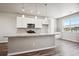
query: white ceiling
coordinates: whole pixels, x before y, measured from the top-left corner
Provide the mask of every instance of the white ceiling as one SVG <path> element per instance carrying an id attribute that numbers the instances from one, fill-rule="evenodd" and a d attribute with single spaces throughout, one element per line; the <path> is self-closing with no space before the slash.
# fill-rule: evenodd
<path id="1" fill-rule="evenodd" d="M 37 12 L 35 11 L 37 10 L 39 12 L 41 13 L 39 14 L 38 15 L 42 16 L 45 16 L 45 13 L 46 9 L 44 4 L 37 4 L 31 3 L 33 4 L 29 3 L 30 4 L 27 3 L 25 4 L 24 5 L 24 11 L 25 9 L 24 13 L 30 15 L 37 15 Z M 3 12 L 5 11 L 6 12 L 18 13 L 22 14 L 23 12 L 22 13 L 23 4 L 21 3 L 14 4 L 16 3 L 12 4 L 14 3 L 10 4 L 12 3 L 8 4 L 7 3 L 5 4 L 0 4 L 0 11 Z M 38 8 L 36 8 L 36 7 L 37 7 Z"/>
<path id="2" fill-rule="evenodd" d="M 47 15 L 50 17 L 55 17 L 55 18 L 67 15 L 72 13 L 77 12 L 79 11 L 79 4 L 75 3 L 51 3 L 47 4 Z M 46 16 L 46 8 L 44 3 L 38 3 L 40 4 L 32 3 L 25 3 L 24 6 L 24 10 L 25 8 L 24 14 L 31 15 L 37 15 L 38 13 L 38 16 Z M 22 10 L 23 4 L 21 3 L 0 3 L 0 12 L 9 12 L 14 13 L 23 14 Z M 37 9 L 37 11 L 35 10 Z M 37 5 L 37 8 L 36 7 Z"/>

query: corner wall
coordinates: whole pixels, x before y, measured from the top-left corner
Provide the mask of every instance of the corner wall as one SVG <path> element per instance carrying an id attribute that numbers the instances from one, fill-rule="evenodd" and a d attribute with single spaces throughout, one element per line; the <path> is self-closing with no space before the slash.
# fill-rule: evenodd
<path id="1" fill-rule="evenodd" d="M 0 34 L 4 35 L 14 33 L 16 32 L 16 14 L 6 13 L 0 13 Z"/>

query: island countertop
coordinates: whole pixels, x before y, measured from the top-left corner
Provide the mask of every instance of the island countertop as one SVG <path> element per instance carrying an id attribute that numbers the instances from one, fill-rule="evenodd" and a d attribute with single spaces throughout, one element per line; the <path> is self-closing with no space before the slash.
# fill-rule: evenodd
<path id="1" fill-rule="evenodd" d="M 54 35 L 58 35 L 55 33 L 38 33 L 40 34 L 36 33 L 18 33 L 14 34 L 9 34 L 6 36 L 3 37 L 22 37 L 35 36 L 43 36 Z"/>

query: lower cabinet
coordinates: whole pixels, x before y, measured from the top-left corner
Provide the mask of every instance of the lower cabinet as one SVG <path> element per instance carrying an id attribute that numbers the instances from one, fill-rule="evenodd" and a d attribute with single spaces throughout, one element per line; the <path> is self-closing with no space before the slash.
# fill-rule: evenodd
<path id="1" fill-rule="evenodd" d="M 8 52 L 8 43 L 0 43 L 0 56 L 7 56 Z"/>

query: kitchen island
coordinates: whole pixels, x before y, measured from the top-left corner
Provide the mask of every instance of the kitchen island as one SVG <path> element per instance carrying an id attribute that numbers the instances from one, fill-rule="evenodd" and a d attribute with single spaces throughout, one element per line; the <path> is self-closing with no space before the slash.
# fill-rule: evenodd
<path id="1" fill-rule="evenodd" d="M 21 34 L 23 33 L 19 34 L 12 34 L 11 36 L 11 34 L 5 37 L 8 37 L 8 55 L 15 55 L 25 53 L 36 51 L 48 49 L 53 48 L 55 48 L 55 36 L 56 34 L 47 33 L 35 34 L 30 33 L 30 34 L 25 33 Z"/>

